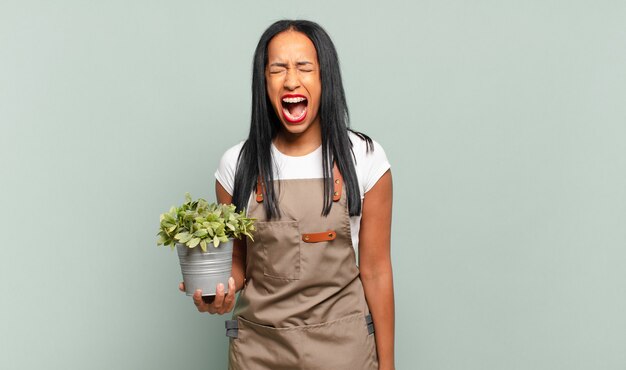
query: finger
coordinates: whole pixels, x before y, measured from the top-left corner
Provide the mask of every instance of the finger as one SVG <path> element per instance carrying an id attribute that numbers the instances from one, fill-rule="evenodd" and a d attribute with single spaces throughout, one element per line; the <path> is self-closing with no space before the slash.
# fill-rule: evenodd
<path id="1" fill-rule="evenodd" d="M 193 298 L 194 303 L 199 311 L 202 312 L 206 312 L 207 310 L 207 306 L 202 300 L 202 291 L 201 289 L 197 289 L 194 293 Z"/>
<path id="2" fill-rule="evenodd" d="M 185 292 L 185 287 L 184 282 L 181 282 L 179 285 L 179 290 L 183 292 Z"/>
<path id="3" fill-rule="evenodd" d="M 235 289 L 236 291 L 234 279 L 230 276 L 228 283 L 228 292 L 225 298 L 223 306 L 224 312 L 229 312 L 232 308 L 234 300 L 235 294 Z"/>
<path id="4" fill-rule="evenodd" d="M 221 283 L 217 284 L 215 300 L 211 306 L 217 311 L 220 311 L 223 305 L 224 301 L 224 294 L 225 296 L 224 289 L 224 285 Z"/>

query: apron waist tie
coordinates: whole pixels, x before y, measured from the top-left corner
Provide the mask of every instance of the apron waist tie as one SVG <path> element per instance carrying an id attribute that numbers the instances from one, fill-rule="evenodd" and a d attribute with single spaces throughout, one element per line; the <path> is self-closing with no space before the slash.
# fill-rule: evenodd
<path id="1" fill-rule="evenodd" d="M 237 320 L 226 320 L 225 323 L 226 332 L 226 336 L 232 338 L 237 338 L 238 336 L 238 324 Z"/>
<path id="2" fill-rule="evenodd" d="M 371 314 L 367 314 L 365 318 L 368 331 L 368 334 L 372 334 L 375 333 L 373 320 Z"/>

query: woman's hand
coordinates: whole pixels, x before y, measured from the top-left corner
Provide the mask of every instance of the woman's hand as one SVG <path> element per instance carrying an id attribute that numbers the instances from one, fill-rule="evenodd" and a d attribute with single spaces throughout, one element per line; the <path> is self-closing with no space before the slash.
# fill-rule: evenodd
<path id="1" fill-rule="evenodd" d="M 233 277 L 230 277 L 228 281 L 228 293 L 224 294 L 224 286 L 220 282 L 216 289 L 216 294 L 213 301 L 209 303 L 204 302 L 202 298 L 202 292 L 200 289 L 196 290 L 193 296 L 193 300 L 196 307 L 199 312 L 207 312 L 211 314 L 219 314 L 221 315 L 229 312 L 233 309 L 234 305 L 236 289 Z M 183 281 L 179 285 L 179 290 L 185 293 L 185 287 Z"/>

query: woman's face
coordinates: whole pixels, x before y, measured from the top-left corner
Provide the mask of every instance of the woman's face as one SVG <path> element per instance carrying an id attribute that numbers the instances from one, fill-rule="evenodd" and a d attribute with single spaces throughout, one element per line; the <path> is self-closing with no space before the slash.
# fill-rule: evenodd
<path id="1" fill-rule="evenodd" d="M 311 40 L 302 33 L 290 30 L 277 34 L 270 42 L 268 46 L 268 63 L 265 71 L 267 94 L 286 133 L 298 135 L 308 131 L 320 131 L 318 112 L 321 94 L 321 86 L 319 66 L 316 50 Z"/>

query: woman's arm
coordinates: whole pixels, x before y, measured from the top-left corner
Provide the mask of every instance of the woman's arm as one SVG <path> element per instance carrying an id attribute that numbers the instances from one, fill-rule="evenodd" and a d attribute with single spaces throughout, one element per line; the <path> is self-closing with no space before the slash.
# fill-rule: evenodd
<path id="1" fill-rule="evenodd" d="M 193 296 L 193 300 L 199 312 L 207 312 L 213 314 L 224 314 L 229 312 L 233 309 L 235 301 L 235 293 L 242 288 L 244 284 L 245 278 L 246 244 L 245 239 L 239 240 L 235 239 L 233 244 L 232 267 L 231 277 L 228 282 L 229 288 L 229 292 L 225 294 L 223 284 L 218 284 L 214 301 L 208 304 L 202 300 L 202 294 L 201 290 L 197 290 Z M 218 203 L 227 204 L 232 203 L 232 197 L 217 180 L 216 182 L 216 194 Z M 182 282 L 178 288 L 182 291 L 186 290 Z"/>
<path id="2" fill-rule="evenodd" d="M 359 268 L 367 302 L 374 322 L 377 350 L 380 370 L 395 369 L 394 350 L 394 321 L 395 323 L 393 280 L 390 249 L 392 207 L 392 181 L 391 172 L 387 171 L 365 195 L 363 202 L 362 215 L 359 236 Z"/>

